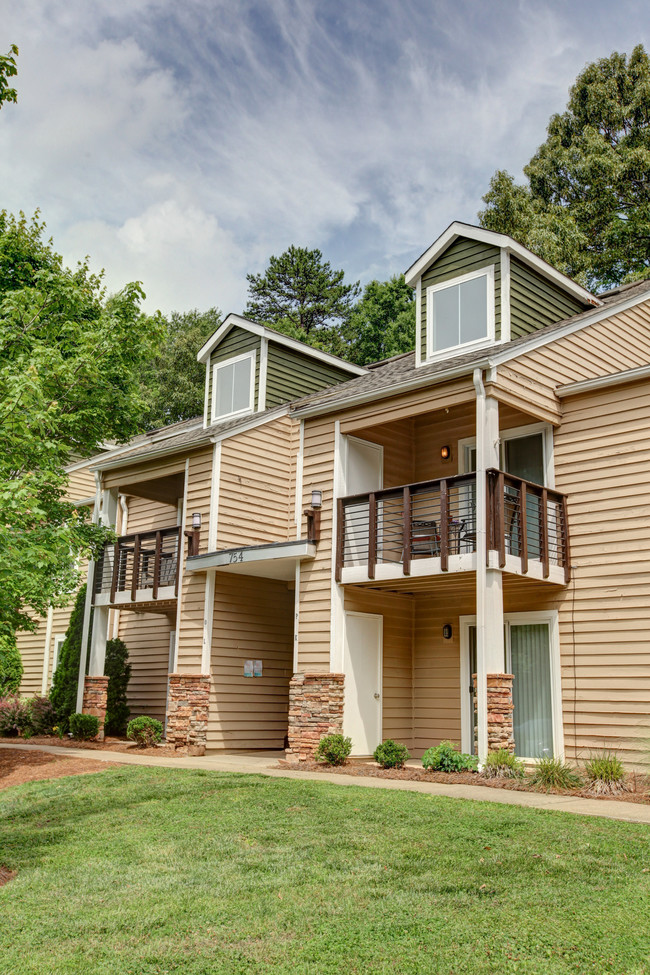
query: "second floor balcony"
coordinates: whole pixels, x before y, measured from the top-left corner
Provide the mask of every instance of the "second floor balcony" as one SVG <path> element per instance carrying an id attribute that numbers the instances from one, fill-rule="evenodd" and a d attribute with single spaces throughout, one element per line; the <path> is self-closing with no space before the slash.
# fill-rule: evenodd
<path id="1" fill-rule="evenodd" d="M 338 499 L 336 580 L 343 583 L 354 583 L 476 570 L 477 546 L 477 474 L 472 473 L 416 483 Z M 569 535 L 566 496 L 556 491 L 497 470 L 488 470 L 486 474 L 486 537 L 488 566 L 559 584 L 566 584 L 570 578 Z"/>
<path id="2" fill-rule="evenodd" d="M 95 566 L 93 601 L 96 605 L 110 605 L 115 606 L 138 605 L 175 600 L 178 594 L 178 572 L 181 554 L 182 537 L 180 528 L 176 526 L 118 537 L 114 545 L 107 545 Z"/>

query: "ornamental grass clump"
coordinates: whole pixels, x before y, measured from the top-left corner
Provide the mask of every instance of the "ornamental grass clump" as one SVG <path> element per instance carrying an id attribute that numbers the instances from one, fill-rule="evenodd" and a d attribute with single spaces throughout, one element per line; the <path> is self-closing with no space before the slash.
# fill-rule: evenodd
<path id="1" fill-rule="evenodd" d="M 70 729 L 73 739 L 84 741 L 95 739 L 98 735 L 100 726 L 98 717 L 94 715 L 81 713 L 74 713 L 70 715 L 69 722 Z"/>
<path id="2" fill-rule="evenodd" d="M 530 780 L 530 784 L 534 787 L 547 792 L 552 789 L 567 790 L 581 789 L 583 782 L 579 775 L 574 769 L 559 758 L 546 757 L 539 760 Z"/>
<path id="3" fill-rule="evenodd" d="M 596 795 L 614 795 L 626 791 L 626 773 L 620 760 L 615 754 L 605 751 L 591 757 L 585 764 L 585 770 L 589 791 Z"/>
<path id="4" fill-rule="evenodd" d="M 523 762 L 505 748 L 501 748 L 488 753 L 481 774 L 485 778 L 506 778 L 521 779 L 524 775 L 524 766 Z"/>
<path id="5" fill-rule="evenodd" d="M 128 724 L 126 734 L 128 739 L 134 741 L 138 747 L 144 748 L 153 746 L 162 740 L 164 731 L 162 723 L 156 719 L 146 716 L 140 716 L 131 720 Z"/>
<path id="6" fill-rule="evenodd" d="M 345 764 L 350 754 L 352 746 L 351 738 L 345 737 L 341 734 L 331 734 L 322 738 L 319 743 L 315 753 L 316 760 L 332 766 L 339 766 Z"/>
<path id="7" fill-rule="evenodd" d="M 374 760 L 383 768 L 387 769 L 394 768 L 403 768 L 404 764 L 409 760 L 410 754 L 406 746 L 391 739 L 388 739 L 381 744 L 377 746 L 373 755 Z"/>
<path id="8" fill-rule="evenodd" d="M 437 746 L 432 747 L 426 751 L 422 758 L 422 763 L 425 769 L 432 771 L 449 772 L 477 771 L 478 759 L 474 756 L 460 752 L 458 747 L 450 741 L 443 741 Z"/>

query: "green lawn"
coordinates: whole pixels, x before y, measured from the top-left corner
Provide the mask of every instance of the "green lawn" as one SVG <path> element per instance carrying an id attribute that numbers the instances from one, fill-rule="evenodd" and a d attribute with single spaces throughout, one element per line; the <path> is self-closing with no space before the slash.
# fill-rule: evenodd
<path id="1" fill-rule="evenodd" d="M 194 771 L 124 768 L 91 775 L 25 785 L 0 793 L 0 862 L 19 871 L 16 879 L 0 889 L 0 972 L 4 975 L 199 973 L 428 973 L 650 973 L 650 832 L 647 827 L 499 805 L 319 783 Z"/>

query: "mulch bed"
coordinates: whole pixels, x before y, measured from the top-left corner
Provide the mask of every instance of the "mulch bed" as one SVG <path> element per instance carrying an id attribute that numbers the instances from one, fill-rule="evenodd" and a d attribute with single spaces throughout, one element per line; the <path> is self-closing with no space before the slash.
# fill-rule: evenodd
<path id="1" fill-rule="evenodd" d="M 0 790 L 25 782 L 98 772 L 108 768 L 115 767 L 121 763 L 101 762 L 90 759 L 68 758 L 45 752 L 16 750 L 0 747 Z"/>
<path id="2" fill-rule="evenodd" d="M 350 761 L 345 766 L 330 766 L 315 762 L 305 762 L 298 765 L 280 760 L 279 767 L 296 769 L 304 771 L 334 773 L 384 779 L 458 784 L 531 792 L 539 792 L 524 781 L 512 779 L 485 779 L 477 773 L 469 772 L 450 773 L 426 771 L 422 768 L 407 766 L 401 769 L 384 769 L 372 762 Z M 586 788 L 579 790 L 549 790 L 553 794 L 589 798 L 593 798 L 650 804 L 650 776 L 633 773 L 628 778 L 628 790 L 615 795 L 596 795 Z"/>

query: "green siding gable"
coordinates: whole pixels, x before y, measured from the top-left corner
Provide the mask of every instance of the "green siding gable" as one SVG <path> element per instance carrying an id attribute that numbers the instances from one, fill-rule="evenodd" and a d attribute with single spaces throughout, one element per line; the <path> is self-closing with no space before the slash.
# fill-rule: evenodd
<path id="1" fill-rule="evenodd" d="M 510 267 L 511 338 L 516 338 L 522 335 L 529 334 L 544 326 L 564 320 L 582 311 L 590 306 L 557 286 L 551 281 L 537 274 L 533 269 L 511 256 Z"/>
<path id="2" fill-rule="evenodd" d="M 268 347 L 267 383 L 266 408 L 290 402 L 303 396 L 354 378 L 354 374 L 342 369 L 290 349 L 270 339 Z"/>
<path id="3" fill-rule="evenodd" d="M 256 354 L 255 371 L 255 386 L 253 410 L 256 411 L 258 407 L 259 389 L 260 355 L 261 340 L 259 336 L 239 327 L 234 327 L 216 347 L 211 354 L 208 365 L 208 423 L 213 422 L 211 413 L 212 405 L 213 369 L 215 364 L 254 350 Z"/>
<path id="4" fill-rule="evenodd" d="M 500 248 L 459 236 L 423 274 L 421 282 L 421 337 L 422 359 L 426 357 L 426 288 L 493 264 L 495 268 L 495 333 L 497 342 L 501 335 L 501 281 Z"/>

